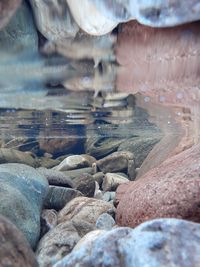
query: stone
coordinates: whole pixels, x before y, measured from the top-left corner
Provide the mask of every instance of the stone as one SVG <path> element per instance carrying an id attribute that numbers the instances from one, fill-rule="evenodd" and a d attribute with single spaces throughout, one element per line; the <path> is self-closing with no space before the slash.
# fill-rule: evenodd
<path id="1" fill-rule="evenodd" d="M 67 221 L 60 223 L 46 234 L 42 238 L 39 243 L 36 252 L 36 254 L 40 267 L 52 266 L 55 263 L 71 252 L 73 248 L 84 235 L 93 230 L 94 230 L 94 226 L 88 222 L 76 220 L 72 219 L 74 220 Z"/>
<path id="2" fill-rule="evenodd" d="M 104 158 L 97 161 L 97 165 L 100 170 L 105 173 L 112 172 L 114 172 L 127 171 L 128 167 L 128 161 L 130 160 L 134 160 L 134 155 L 130 152 L 123 151 L 121 152 L 115 152 L 111 154 Z"/>
<path id="3" fill-rule="evenodd" d="M 71 177 L 66 174 L 65 174 L 62 172 L 51 169 L 43 168 L 45 167 L 41 167 L 37 169 L 39 173 L 40 173 L 46 177 L 50 185 L 61 186 L 71 188 L 75 187 L 74 186 L 73 181 L 72 183 Z"/>
<path id="4" fill-rule="evenodd" d="M 74 21 L 68 9 L 68 7 L 66 1 L 51 0 L 47 2 L 43 0 L 37 1 L 39 0 L 30 0 L 30 4 L 31 4 L 35 19 L 38 29 L 48 40 L 55 41 L 59 40 L 62 41 L 70 37 L 75 37 L 79 29 L 77 25 Z"/>
<path id="5" fill-rule="evenodd" d="M 94 195 L 96 187 L 95 181 L 92 175 L 88 174 L 83 174 L 73 180 L 74 184 L 76 189 L 81 192 L 84 196 L 89 197 L 94 197 Z"/>
<path id="6" fill-rule="evenodd" d="M 170 27 L 191 22 L 199 20 L 199 3 L 197 0 L 193 0 L 189 2 L 184 2 L 180 0 L 176 0 L 175 2 L 167 1 L 163 2 L 163 1 L 156 2 L 152 0 L 151 1 L 147 0 L 142 2 L 138 0 L 134 1 L 130 0 L 125 1 L 119 0 L 109 2 L 105 0 L 102 1 L 96 0 L 93 1 L 85 0 L 85 6 L 80 8 L 78 0 L 67 0 L 70 10 L 75 20 L 81 29 L 89 34 L 94 35 L 102 35 L 110 32 L 120 23 L 126 22 L 132 20 L 137 20 L 140 24 L 144 24 L 153 27 Z M 192 12 L 188 12 L 188 10 L 192 10 Z"/>
<path id="7" fill-rule="evenodd" d="M 3 0 L 3 4 L 7 2 L 11 10 L 11 5 L 15 11 L 20 2 L 22 3 L 8 24 L 0 33 L 0 44 L 1 52 L 4 52 L 6 56 L 8 52 L 18 54 L 23 54 L 20 52 L 25 52 L 25 50 L 29 52 L 31 56 L 36 55 L 32 52 L 37 52 L 38 48 L 38 38 L 37 31 L 35 26 L 30 8 L 26 1 L 11 0 L 7 1 Z M 14 62 L 18 65 L 20 62 Z M 19 58 L 24 61 L 23 57 Z M 7 17 L 8 21 L 11 17 Z M 11 60 L 15 60 L 14 56 Z M 11 63 L 9 67 L 12 67 Z M 2 0 L 1 3 L 2 6 Z"/>
<path id="8" fill-rule="evenodd" d="M 0 213 L 11 220 L 24 234 L 31 245 L 34 248 L 38 240 L 40 233 L 40 214 L 43 204 L 46 195 L 48 191 L 48 183 L 45 177 L 40 174 L 33 168 L 29 166 L 23 164 L 11 163 L 1 164 L 0 165 Z"/>
<path id="9" fill-rule="evenodd" d="M 21 232 L 17 227 L 6 218 L 4 216 L 0 215 L 0 266 L 3 267 L 34 267 L 38 267 L 38 263 L 37 262 L 34 254 L 29 244 L 22 233 Z"/>
<path id="10" fill-rule="evenodd" d="M 131 266 L 138 267 L 148 266 L 157 267 L 163 266 L 170 267 L 170 266 L 195 267 L 199 265 L 200 257 L 200 248 L 199 244 L 200 232 L 200 226 L 199 224 L 177 219 L 158 219 L 146 222 L 133 229 L 121 227 L 106 232 L 99 235 L 89 242 L 87 247 L 85 242 L 52 267 L 56 267 L 89 266 L 106 266 L 127 267 Z"/>
<path id="11" fill-rule="evenodd" d="M 44 169 L 45 168 L 49 169 L 54 167 L 58 165 L 59 163 L 59 161 L 55 159 L 53 159 L 49 157 L 44 156 L 46 157 L 40 157 L 39 160 L 40 167 L 41 165 Z"/>
<path id="12" fill-rule="evenodd" d="M 28 165 L 34 167 L 38 166 L 36 165 L 38 164 L 36 159 L 30 155 L 25 152 L 22 152 L 14 149 L 0 148 L 0 164 L 5 163 L 20 163 Z"/>
<path id="13" fill-rule="evenodd" d="M 49 188 L 49 190 L 44 202 L 44 207 L 48 209 L 51 209 L 60 210 L 69 202 L 74 198 L 81 196 L 82 196 L 82 193 L 80 191 L 70 188 L 63 187 L 59 186 L 54 186 L 50 185 Z"/>
<path id="14" fill-rule="evenodd" d="M 100 236 L 106 232 L 106 230 L 97 229 L 99 230 L 94 230 L 88 233 L 82 238 L 80 239 L 73 249 L 73 251 L 77 250 L 82 247 L 83 247 L 83 246 L 88 248 L 91 249 L 91 247 L 93 244 L 94 240 L 98 238 Z"/>
<path id="15" fill-rule="evenodd" d="M 118 147 L 118 151 L 129 151 L 133 153 L 135 157 L 135 166 L 136 168 L 140 167 L 143 162 L 147 156 L 153 148 L 161 139 L 161 138 L 162 137 L 154 135 L 156 136 L 149 136 L 151 137 L 146 136 L 142 137 L 144 136 L 135 137 L 128 139 L 124 142 Z"/>
<path id="16" fill-rule="evenodd" d="M 80 155 L 71 155 L 73 156 L 69 156 L 62 161 L 58 166 L 54 167 L 55 170 L 60 171 L 64 171 L 77 169 L 87 167 L 91 167 L 90 162 L 87 161 L 86 158 Z"/>
<path id="17" fill-rule="evenodd" d="M 66 171 L 62 171 L 62 173 L 69 177 L 72 181 L 72 183 L 74 179 L 80 176 L 85 174 L 89 174 L 93 175 L 97 172 L 97 168 L 95 162 L 92 167 L 83 168 L 74 170 Z"/>
<path id="18" fill-rule="evenodd" d="M 115 191 L 120 184 L 129 182 L 130 181 L 126 178 L 117 174 L 113 173 L 106 173 L 105 177 L 103 181 L 102 186 L 103 191 Z"/>
<path id="19" fill-rule="evenodd" d="M 6 26 L 6 25 L 9 21 L 13 15 L 14 14 L 21 3 L 21 0 L 2 0 L 0 4 L 0 29 L 1 29 Z"/>
<path id="20" fill-rule="evenodd" d="M 38 140 L 40 149 L 45 153 L 46 152 L 52 154 L 55 158 L 64 154 L 68 154 L 69 153 L 78 146 L 80 146 L 80 145 L 82 141 L 75 137 L 79 135 L 80 134 L 85 134 L 83 133 L 82 133 L 82 129 L 79 129 L 73 126 L 71 127 L 68 126 L 67 131 L 66 129 L 63 133 L 64 137 L 60 137 L 60 131 L 56 129 L 45 129 L 40 132 Z M 58 138 L 54 138 L 51 136 L 58 136 Z"/>
<path id="21" fill-rule="evenodd" d="M 106 230 L 111 230 L 114 225 L 116 224 L 115 221 L 112 216 L 106 213 L 104 213 L 100 215 L 96 222 L 96 227 L 97 229 Z"/>
<path id="22" fill-rule="evenodd" d="M 46 233 L 57 225 L 57 211 L 52 209 L 43 209 L 41 216 L 41 230 L 40 237 L 44 236 Z"/>
<path id="23" fill-rule="evenodd" d="M 157 167 L 148 172 L 137 180 L 129 183 L 124 193 L 118 196 L 118 189 L 116 199 L 117 198 L 119 202 L 117 207 L 116 220 L 117 224 L 121 226 L 129 226 L 134 227 L 143 222 L 150 219 L 166 217 L 171 217 L 190 220 L 196 222 L 200 222 L 200 213 L 199 209 L 200 197 L 200 181 L 199 177 L 200 171 L 200 145 L 197 145 L 179 154 L 168 159 Z M 119 185 L 119 191 L 121 190 Z"/>
<path id="24" fill-rule="evenodd" d="M 103 178 L 104 180 L 105 174 L 102 172 L 97 172 L 97 173 L 93 175 L 94 180 L 98 183 L 100 187 L 101 187 L 101 186 L 103 182 Z"/>
<path id="25" fill-rule="evenodd" d="M 122 243 L 119 241 L 125 240 L 126 236 L 128 239 L 129 233 L 134 230 L 130 228 L 121 227 L 121 228 L 110 230 L 112 231 L 107 231 L 98 236 L 89 242 L 89 246 L 85 246 L 85 243 L 76 250 L 72 251 L 69 255 L 65 257 L 59 262 L 52 267 L 70 267 L 75 266 L 80 264 L 84 267 L 89 266 L 95 266 L 93 267 L 102 266 L 109 266 L 124 267 L 125 265 L 122 265 L 125 263 L 126 255 L 121 255 L 118 247 Z M 135 266 L 133 265 L 127 265 L 127 266 Z"/>
<path id="26" fill-rule="evenodd" d="M 66 206 L 59 212 L 58 217 L 58 223 L 60 223 L 71 220 L 84 221 L 89 223 L 95 225 L 96 222 L 98 218 L 102 213 L 111 212 L 115 210 L 113 206 L 110 204 L 102 200 L 95 199 L 84 197 L 77 197 L 66 204 Z"/>

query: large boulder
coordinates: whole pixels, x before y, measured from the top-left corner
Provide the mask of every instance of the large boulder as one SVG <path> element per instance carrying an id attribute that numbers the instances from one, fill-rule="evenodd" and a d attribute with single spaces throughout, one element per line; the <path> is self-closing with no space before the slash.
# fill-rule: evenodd
<path id="1" fill-rule="evenodd" d="M 40 234 L 40 215 L 45 197 L 48 191 L 48 183 L 45 177 L 38 172 L 33 168 L 29 166 L 23 164 L 11 163 L 6 164 L 0 164 L 0 214 L 1 214 L 7 217 L 23 232 L 33 248 L 34 248 L 36 244 Z"/>
<path id="2" fill-rule="evenodd" d="M 150 219 L 166 217 L 172 217 L 185 219 L 197 222 L 200 222 L 200 209 L 199 211 L 200 195 L 200 145 L 197 145 L 165 161 L 158 167 L 153 169 L 137 180 L 128 184 L 121 189 L 118 187 L 116 199 L 120 202 L 117 208 L 116 219 L 118 225 L 134 227 L 143 222 Z"/>
<path id="3" fill-rule="evenodd" d="M 168 267 L 174 266 L 175 267 L 194 267 L 199 266 L 200 258 L 200 247 L 199 243 L 200 233 L 200 225 L 195 223 L 185 221 L 176 219 L 159 219 L 147 222 L 146 222 L 134 229 L 123 227 L 116 228 L 110 231 L 98 233 L 98 235 L 93 235 L 93 239 L 89 238 L 88 239 L 84 238 L 84 242 L 79 242 L 80 245 L 69 254 L 52 267 L 65 267 L 80 266 L 84 267 L 91 266 L 95 267 L 100 266 L 131 267 L 142 267 L 146 266 L 157 267 L 163 266 Z"/>
<path id="4" fill-rule="evenodd" d="M 3 267 L 38 267 L 38 265 L 34 254 L 30 246 L 25 238 L 19 229 L 12 223 L 9 220 L 2 216 L 0 216 L 0 266 Z"/>

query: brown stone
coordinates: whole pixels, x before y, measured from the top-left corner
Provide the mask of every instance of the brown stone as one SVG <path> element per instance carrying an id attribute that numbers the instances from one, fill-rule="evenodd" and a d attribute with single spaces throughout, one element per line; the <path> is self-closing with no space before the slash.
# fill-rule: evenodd
<path id="1" fill-rule="evenodd" d="M 18 228 L 12 224 L 9 220 L 2 216 L 0 216 L 0 266 L 3 267 L 37 267 L 38 265 L 33 252 L 28 242 Z"/>
<path id="2" fill-rule="evenodd" d="M 0 3 L 0 29 L 2 29 L 9 21 L 13 15 L 15 13 L 21 2 L 21 0 L 1 0 Z"/>
<path id="3" fill-rule="evenodd" d="M 117 199 L 119 200 L 119 204 L 117 208 L 116 219 L 118 225 L 123 226 L 129 226 L 134 227 L 143 222 L 151 219 L 169 217 L 190 220 L 196 222 L 200 222 L 200 211 L 199 207 L 200 199 L 200 145 L 197 145 L 165 161 L 158 167 L 153 169 L 136 181 L 130 182 L 128 188 L 123 195 L 119 186 L 117 192 Z"/>
<path id="4" fill-rule="evenodd" d="M 101 200 L 84 197 L 77 197 L 66 204 L 66 206 L 59 212 L 58 217 L 58 223 L 61 223 L 65 221 L 72 220 L 70 219 L 81 221 L 85 221 L 92 224 L 95 224 L 98 218 L 102 213 L 111 212 L 114 210 L 114 206 L 109 203 L 105 201 Z"/>
<path id="5" fill-rule="evenodd" d="M 115 152 L 97 161 L 97 165 L 100 170 L 105 173 L 110 172 L 117 172 L 125 170 L 127 171 L 128 167 L 130 167 L 129 164 L 129 160 L 134 165 L 134 154 L 128 151 L 117 151 L 119 152 Z"/>

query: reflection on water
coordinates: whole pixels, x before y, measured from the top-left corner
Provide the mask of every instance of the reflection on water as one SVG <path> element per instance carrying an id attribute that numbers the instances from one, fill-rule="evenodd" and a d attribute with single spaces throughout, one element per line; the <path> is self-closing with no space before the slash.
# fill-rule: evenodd
<path id="1" fill-rule="evenodd" d="M 38 156 L 42 156 L 49 152 L 53 158 L 70 153 L 81 153 L 85 152 L 99 158 L 118 150 L 128 150 L 131 146 L 135 147 L 137 166 L 140 174 L 157 165 L 171 155 L 178 153 L 199 142 L 200 136 L 200 131 L 199 48 L 200 31 L 198 23 L 170 30 L 154 30 L 136 25 L 132 27 L 133 35 L 128 25 L 118 33 L 118 41 L 114 35 L 108 35 L 101 38 L 87 38 L 80 33 L 74 42 L 58 42 L 57 46 L 47 42 L 44 36 L 38 33 L 31 15 L 30 7 L 24 2 L 9 24 L 0 33 L 0 120 L 1 128 L 0 143 L 2 148 L 10 148 L 34 153 Z M 139 158 L 143 152 L 145 156 Z M 147 160 L 143 161 L 148 154 Z"/>

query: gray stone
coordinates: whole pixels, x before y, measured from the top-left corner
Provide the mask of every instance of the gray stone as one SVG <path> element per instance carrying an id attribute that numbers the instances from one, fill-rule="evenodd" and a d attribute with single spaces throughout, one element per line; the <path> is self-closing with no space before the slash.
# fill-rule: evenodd
<path id="1" fill-rule="evenodd" d="M 82 194 L 80 191 L 70 188 L 63 187 L 59 186 L 51 186 L 50 184 L 48 193 L 45 199 L 44 206 L 45 208 L 50 209 L 60 210 L 70 201 L 74 198 L 79 197 L 77 196 L 82 196 Z"/>
<path id="2" fill-rule="evenodd" d="M 161 140 L 161 136 L 157 135 L 159 136 L 155 136 L 149 137 L 145 136 L 135 137 L 128 139 L 124 142 L 118 147 L 118 151 L 129 151 L 133 153 L 135 157 L 135 166 L 136 168 L 140 167 L 143 162 L 147 156 L 156 144 Z M 150 133 L 149 133 L 150 135 L 152 134 Z"/>
<path id="3" fill-rule="evenodd" d="M 46 168 L 41 167 L 37 169 L 38 171 L 39 172 L 46 177 L 50 185 L 54 185 L 67 187 L 72 188 L 74 187 L 74 185 L 71 179 L 71 177 L 66 174 L 65 174 L 62 172 L 51 169 L 48 169 Z"/>
<path id="4" fill-rule="evenodd" d="M 86 167 L 91 167 L 91 165 L 86 158 L 80 155 L 71 155 L 73 156 L 69 156 L 62 161 L 58 166 L 54 167 L 54 170 L 60 171 L 64 171 L 78 169 Z"/>
<path id="5" fill-rule="evenodd" d="M 40 241 L 37 248 L 36 253 L 37 257 L 40 267 L 52 266 L 55 263 L 71 252 L 74 247 L 83 236 L 94 229 L 93 225 L 84 221 L 76 220 L 73 220 L 65 222 L 59 224 L 47 233 Z"/>
<path id="6" fill-rule="evenodd" d="M 200 236 L 200 226 L 199 224 L 177 219 L 158 219 L 146 222 L 133 229 L 122 227 L 116 228 L 101 235 L 94 239 L 88 248 L 84 245 L 75 250 L 52 267 L 65 267 L 80 266 L 84 267 L 89 266 L 105 266 L 128 267 L 132 266 L 137 267 L 142 267 L 146 266 L 157 267 L 164 266 L 169 267 L 173 266 L 178 267 L 194 267 L 199 266 L 200 258 L 200 248 L 199 244 Z"/>
<path id="7" fill-rule="evenodd" d="M 5 1 L 1 1 L 0 12 L 0 29 L 2 29 L 9 21 L 13 15 L 14 14 L 21 3 L 21 0 L 9 0 Z"/>
<path id="8" fill-rule="evenodd" d="M 130 181 L 126 178 L 117 174 L 113 173 L 106 173 L 106 174 L 103 181 L 102 187 L 103 191 L 115 191 L 120 184 L 129 182 Z"/>
<path id="9" fill-rule="evenodd" d="M 85 174 L 89 174 L 94 175 L 96 172 L 96 166 L 94 163 L 92 167 L 83 168 L 74 170 L 66 171 L 62 171 L 63 175 L 64 174 L 72 180 L 72 181 L 79 176 Z"/>
<path id="10" fill-rule="evenodd" d="M 105 173 L 112 172 L 114 172 L 127 171 L 128 169 L 129 160 L 134 160 L 134 156 L 133 153 L 126 151 L 121 151 L 119 152 L 115 152 L 111 154 L 104 158 L 97 161 L 97 165 L 100 170 Z"/>
<path id="11" fill-rule="evenodd" d="M 104 213 L 100 215 L 96 222 L 96 227 L 97 229 L 106 230 L 111 230 L 114 225 L 116 224 L 115 221 L 112 216 L 107 213 Z"/>
<path id="12" fill-rule="evenodd" d="M 0 148 L 0 164 L 5 163 L 20 163 L 28 165 L 34 167 L 36 167 L 38 163 L 36 159 L 29 154 L 25 153 L 27 152 L 22 152 L 17 150 L 4 148 Z"/>
<path id="13" fill-rule="evenodd" d="M 40 214 L 43 204 L 44 199 L 48 190 L 48 183 L 45 177 L 40 174 L 33 168 L 29 166 L 22 164 L 9 163 L 7 164 L 0 164 L 0 213 L 7 217 L 23 232 L 33 248 L 34 248 L 39 237 L 40 233 Z"/>
<path id="14" fill-rule="evenodd" d="M 73 181 L 76 189 L 80 191 L 84 196 L 89 197 L 93 197 L 95 192 L 96 186 L 95 181 L 92 175 L 88 174 L 84 174 L 74 179 Z"/>

